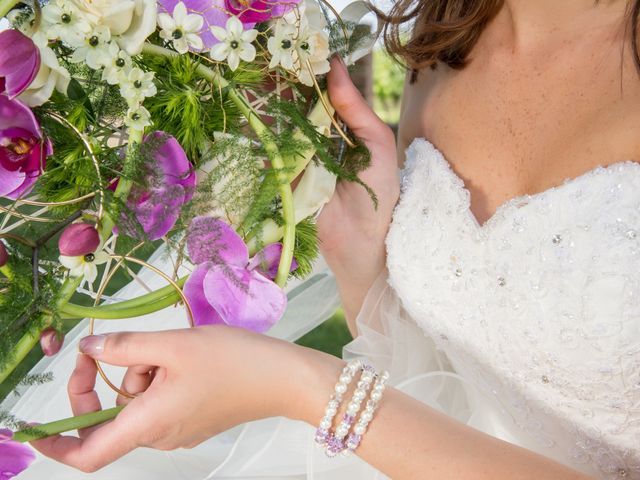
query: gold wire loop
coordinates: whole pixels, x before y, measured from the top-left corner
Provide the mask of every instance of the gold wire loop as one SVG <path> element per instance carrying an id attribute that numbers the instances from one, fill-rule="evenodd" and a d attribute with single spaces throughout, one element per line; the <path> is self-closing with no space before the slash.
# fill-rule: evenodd
<path id="1" fill-rule="evenodd" d="M 106 288 L 116 271 L 126 262 L 131 262 L 147 268 L 160 276 L 170 284 L 178 293 L 187 311 L 190 325 L 193 328 L 195 324 L 193 311 L 184 293 L 178 284 L 169 276 L 154 266 L 142 260 L 130 256 L 131 253 L 141 247 L 143 242 L 132 249 L 128 255 L 110 255 L 111 258 L 119 261 L 109 273 L 96 295 L 95 304 L 99 302 Z M 136 397 L 136 394 L 131 394 L 118 387 L 110 381 L 103 369 L 99 361 L 95 360 L 96 367 L 99 374 L 105 383 L 117 394 L 125 398 L 132 399 Z M 89 335 L 94 335 L 95 318 L 89 318 Z"/>
<path id="2" fill-rule="evenodd" d="M 49 112 L 48 115 L 52 118 L 73 131 L 76 136 L 78 137 L 92 161 L 96 172 L 99 184 L 101 187 L 98 192 L 100 198 L 98 212 L 98 220 L 103 219 L 105 197 L 102 188 L 102 179 L 99 162 L 93 150 L 92 146 L 83 133 L 62 116 L 54 112 Z"/>

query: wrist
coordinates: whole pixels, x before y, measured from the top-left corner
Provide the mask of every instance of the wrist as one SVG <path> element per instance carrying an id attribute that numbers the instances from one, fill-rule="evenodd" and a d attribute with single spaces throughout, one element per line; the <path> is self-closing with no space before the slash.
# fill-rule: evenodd
<path id="1" fill-rule="evenodd" d="M 293 420 L 303 421 L 314 426 L 320 421 L 327 403 L 333 392 L 335 383 L 345 365 L 344 361 L 334 356 L 309 348 L 296 346 L 296 362 L 292 364 L 291 373 L 289 377 L 287 392 L 283 401 L 283 415 Z"/>

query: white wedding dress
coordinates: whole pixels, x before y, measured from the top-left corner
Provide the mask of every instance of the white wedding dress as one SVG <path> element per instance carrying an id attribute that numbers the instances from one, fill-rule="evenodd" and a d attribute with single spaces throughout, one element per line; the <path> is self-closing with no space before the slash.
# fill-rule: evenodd
<path id="1" fill-rule="evenodd" d="M 640 165 L 628 161 L 597 169 L 540 194 L 516 198 L 503 205 L 485 225 L 479 225 L 469 207 L 469 193 L 441 154 L 426 140 L 416 140 L 409 149 L 402 179 L 402 194 L 388 238 L 388 272 L 372 287 L 358 321 L 359 337 L 346 348 L 345 357 L 360 356 L 391 372 L 393 385 L 471 426 L 602 479 L 640 479 Z M 314 427 L 284 419 L 270 419 L 238 427 L 192 450 L 167 453 L 141 449 L 94 475 L 93 479 L 293 479 L 350 480 L 387 478 L 357 458 L 327 459 L 313 444 Z M 26 390 L 12 409 L 15 416 L 38 421 L 52 420 L 68 414 L 64 385 L 75 354 L 75 341 L 53 360 L 42 364 L 37 371 L 54 370 L 57 378 L 51 384 Z M 315 310 L 311 324 L 327 315 L 305 302 L 312 298 L 330 312 L 337 295 L 324 273 L 320 273 L 319 289 L 293 300 L 285 322 L 272 334 L 291 339 L 308 329 L 304 312 Z M 75 480 L 90 477 L 41 458 L 21 479 Z M 102 331 L 124 328 L 138 330 L 176 327 L 176 311 L 171 311 L 125 325 L 101 322 Z"/>

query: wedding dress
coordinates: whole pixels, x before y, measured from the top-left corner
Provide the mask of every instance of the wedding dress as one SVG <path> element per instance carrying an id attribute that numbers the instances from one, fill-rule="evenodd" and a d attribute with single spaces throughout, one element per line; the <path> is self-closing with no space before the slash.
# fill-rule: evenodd
<path id="1" fill-rule="evenodd" d="M 425 140 L 417 139 L 407 151 L 407 165 L 402 174 L 402 195 L 388 237 L 388 270 L 372 287 L 358 320 L 359 337 L 345 349 L 345 357 L 364 357 L 378 368 L 389 369 L 394 386 L 473 427 L 556 460 L 601 479 L 640 479 L 640 164 L 623 162 L 595 170 L 539 194 L 515 198 L 501 206 L 492 218 L 480 226 L 470 210 L 469 193 L 438 150 Z M 308 479 L 334 480 L 387 478 L 356 457 L 328 459 L 313 444 L 314 427 L 278 418 L 251 423 L 217 436 L 193 450 L 170 452 L 139 450 L 94 475 L 93 479 Z M 54 371 L 54 382 L 24 392 L 11 409 L 16 416 L 37 421 L 53 420 L 69 413 L 64 385 L 75 356 L 74 340 L 53 361 L 45 361 L 36 371 Z M 316 290 L 293 299 L 286 319 L 272 334 L 292 340 L 325 317 L 338 296 L 326 273 L 321 271 Z M 100 331 L 122 329 L 148 330 L 177 327 L 175 309 L 125 324 L 101 322 Z M 90 477 L 41 458 L 21 479 L 73 479 Z M 86 333 L 83 326 L 76 328 L 75 337 Z M 308 325 L 305 312 L 316 311 Z M 138 293 L 124 290 L 123 297 Z M 156 265 L 167 261 L 157 256 Z"/>

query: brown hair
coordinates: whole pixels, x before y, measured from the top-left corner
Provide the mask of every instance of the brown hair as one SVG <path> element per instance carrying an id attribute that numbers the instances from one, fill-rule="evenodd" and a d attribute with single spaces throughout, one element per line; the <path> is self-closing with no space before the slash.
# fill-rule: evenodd
<path id="1" fill-rule="evenodd" d="M 385 45 L 389 52 L 415 71 L 427 67 L 434 67 L 440 62 L 456 69 L 464 68 L 470 52 L 489 21 L 496 15 L 503 5 L 504 0 L 398 0 L 387 14 L 375 9 L 378 15 L 384 23 L 383 33 Z M 640 47 L 638 43 L 638 23 L 640 16 L 640 0 L 630 0 L 632 4 L 629 10 L 629 26 L 632 50 L 636 65 L 640 72 Z M 414 33 L 406 43 L 403 25 L 415 21 Z"/>

